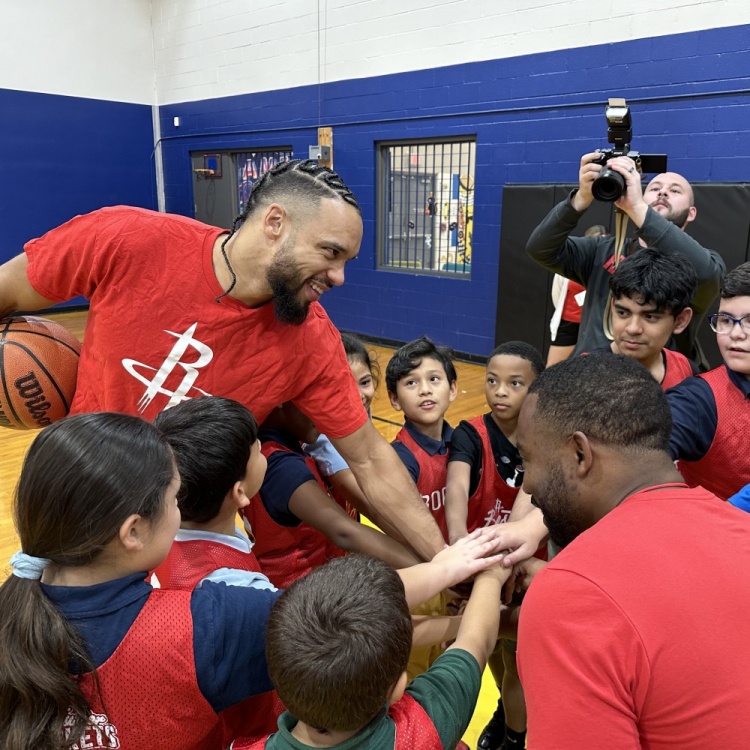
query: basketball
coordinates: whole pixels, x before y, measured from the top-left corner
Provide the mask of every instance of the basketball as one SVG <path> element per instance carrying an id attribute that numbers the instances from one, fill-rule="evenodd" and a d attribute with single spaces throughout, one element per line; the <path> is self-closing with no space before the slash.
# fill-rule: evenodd
<path id="1" fill-rule="evenodd" d="M 77 339 L 61 325 L 45 318 L 29 316 L 15 316 L 0 320 L 0 427 L 19 429 L 34 429 L 44 427 L 62 418 L 68 413 L 75 389 L 81 345 Z"/>

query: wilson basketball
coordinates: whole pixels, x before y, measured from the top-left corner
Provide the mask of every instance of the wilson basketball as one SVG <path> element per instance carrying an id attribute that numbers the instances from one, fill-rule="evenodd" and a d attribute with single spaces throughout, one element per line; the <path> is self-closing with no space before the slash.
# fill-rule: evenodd
<path id="1" fill-rule="evenodd" d="M 0 320 L 0 426 L 18 429 L 34 429 L 44 427 L 62 418 L 68 413 L 75 389 L 81 345 L 75 337 L 61 325 L 45 318 L 30 316 L 17 316 Z"/>

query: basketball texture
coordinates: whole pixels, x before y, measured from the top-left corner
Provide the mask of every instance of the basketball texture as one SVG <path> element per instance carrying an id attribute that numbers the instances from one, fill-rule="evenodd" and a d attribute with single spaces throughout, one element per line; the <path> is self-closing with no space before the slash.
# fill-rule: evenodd
<path id="1" fill-rule="evenodd" d="M 74 395 L 81 346 L 78 340 L 61 325 L 45 318 L 30 316 L 15 316 L 0 320 L 0 426 L 18 429 L 34 429 L 44 427 L 64 417 L 68 412 Z"/>

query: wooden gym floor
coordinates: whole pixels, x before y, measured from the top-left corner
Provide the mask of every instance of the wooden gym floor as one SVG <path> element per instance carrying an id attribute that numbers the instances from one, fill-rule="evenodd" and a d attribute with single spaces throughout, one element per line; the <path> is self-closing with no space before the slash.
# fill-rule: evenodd
<path id="1" fill-rule="evenodd" d="M 12 498 L 25 452 L 39 431 L 0 429 L 0 581 L 9 573 L 7 561 L 20 547 L 13 525 L 12 514 Z M 447 412 L 447 420 L 455 427 L 461 419 L 469 419 L 487 410 L 484 395 L 484 367 L 475 364 L 456 362 L 458 377 L 458 396 Z M 491 676 L 486 669 L 480 698 L 472 722 L 464 738 L 470 747 L 474 748 L 479 734 L 496 707 L 498 694 Z M 403 422 L 402 415 L 391 407 L 382 379 L 372 406 L 373 421 L 380 433 L 389 441 L 393 440 Z M 86 316 L 85 312 L 58 313 L 51 316 L 82 340 L 84 335 Z M 381 369 L 384 373 L 392 349 L 373 345 L 369 347 L 376 352 Z"/>

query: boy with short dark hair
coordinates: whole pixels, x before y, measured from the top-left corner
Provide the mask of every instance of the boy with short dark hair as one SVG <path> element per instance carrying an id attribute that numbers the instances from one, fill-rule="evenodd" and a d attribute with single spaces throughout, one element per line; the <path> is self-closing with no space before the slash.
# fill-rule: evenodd
<path id="1" fill-rule="evenodd" d="M 253 543 L 236 528 L 237 512 L 248 504 L 262 482 L 266 467 L 265 457 L 261 453 L 256 420 L 248 409 L 235 401 L 221 397 L 207 396 L 185 401 L 159 414 L 154 421 L 172 448 L 181 480 L 177 498 L 182 518 L 179 530 L 166 559 L 154 572 L 155 581 L 164 589 L 193 590 L 207 580 L 231 585 L 275 590 L 261 569 L 252 549 Z M 283 707 L 273 691 L 239 702 L 220 713 L 222 735 L 216 742 L 217 750 L 239 735 L 259 737 L 271 731 Z M 247 634 L 256 639 L 261 634 Z"/>
<path id="2" fill-rule="evenodd" d="M 405 424 L 392 444 L 411 476 L 446 540 L 448 536 L 445 515 L 445 499 L 448 452 L 453 430 L 444 418 L 449 405 L 455 400 L 457 377 L 451 348 L 437 345 L 427 337 L 422 337 L 400 347 L 393 355 L 386 368 L 386 385 L 392 408 L 404 412 Z"/>
<path id="3" fill-rule="evenodd" d="M 750 336 L 750 262 L 739 266 L 727 274 L 721 287 L 719 311 L 709 317 L 711 328 L 716 333 L 718 346 L 724 360 L 723 365 L 697 377 L 687 379 L 666 393 L 672 411 L 673 425 L 670 441 L 670 451 L 673 459 L 679 459 L 678 468 L 690 486 L 702 486 L 723 499 L 733 496 L 750 482 Z"/>
<path id="4" fill-rule="evenodd" d="M 497 346 L 488 357 L 485 381 L 485 396 L 491 412 L 460 423 L 454 432 L 447 472 L 446 515 L 450 541 L 454 542 L 477 528 L 505 522 L 509 519 L 523 482 L 522 462 L 515 444 L 518 416 L 529 387 L 538 374 L 545 370 L 545 362 L 540 352 L 526 342 L 512 341 Z M 479 737 L 478 750 L 519 750 L 524 747 L 526 728 L 526 713 L 523 692 L 516 666 L 516 641 L 511 639 L 502 639 L 490 658 L 489 666 L 501 694 L 496 711 Z"/>
<path id="5" fill-rule="evenodd" d="M 285 750 L 291 748 L 335 747 L 410 750 L 430 750 L 455 747 L 469 723 L 479 693 L 482 669 L 498 635 L 501 588 L 509 572 L 496 565 L 478 575 L 455 642 L 424 675 L 417 677 L 408 688 L 405 668 L 411 645 L 411 620 L 400 577 L 380 560 L 360 555 L 352 555 L 329 562 L 289 588 L 274 608 L 267 624 L 267 649 L 269 669 L 275 687 L 290 710 L 279 719 L 279 732 L 257 743 L 234 742 L 233 750 Z"/>
<path id="6" fill-rule="evenodd" d="M 266 468 L 266 460 L 260 450 L 257 424 L 251 412 L 237 401 L 213 396 L 207 396 L 185 401 L 159 414 L 154 421 L 173 449 L 181 481 L 178 499 L 181 515 L 181 525 L 174 543 L 165 561 L 155 570 L 161 588 L 194 588 L 204 580 L 223 581 L 231 585 L 250 585 L 263 588 L 274 588 L 263 574 L 252 549 L 253 545 L 236 527 L 237 513 L 248 504 L 262 483 Z"/>
<path id="7" fill-rule="evenodd" d="M 451 348 L 434 344 L 428 337 L 424 336 L 404 345 L 394 352 L 387 366 L 385 376 L 388 395 L 393 408 L 404 413 L 404 426 L 391 444 L 410 474 L 446 541 L 448 536 L 445 514 L 445 499 L 448 453 L 453 430 L 444 418 L 450 403 L 455 399 L 457 377 Z M 429 646 L 414 646 L 407 665 L 407 672 L 411 678 L 425 672 L 444 650 L 441 644 Z M 413 610 L 412 614 L 418 616 L 439 617 L 449 614 L 449 599 L 442 593 Z"/>
<path id="8" fill-rule="evenodd" d="M 692 318 L 693 311 L 689 306 L 697 288 L 697 276 L 692 264 L 681 255 L 659 251 L 652 248 L 644 248 L 621 262 L 609 280 L 612 302 L 611 331 L 613 338 L 610 348 L 612 352 L 634 358 L 646 367 L 665 390 L 698 372 L 697 368 L 689 359 L 679 352 L 666 348 L 672 337 L 683 332 Z"/>

